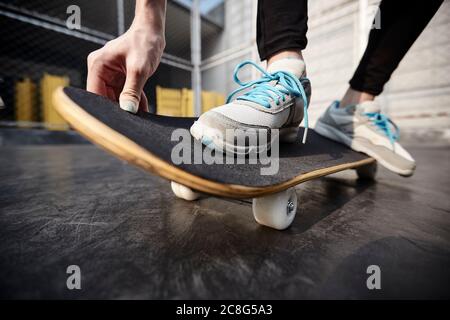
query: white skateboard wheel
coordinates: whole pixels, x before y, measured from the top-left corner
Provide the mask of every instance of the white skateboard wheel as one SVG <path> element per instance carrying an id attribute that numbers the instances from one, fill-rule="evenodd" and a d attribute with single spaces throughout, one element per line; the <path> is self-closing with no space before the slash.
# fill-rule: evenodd
<path id="1" fill-rule="evenodd" d="M 197 200 L 200 196 L 200 194 L 194 191 L 190 188 L 172 181 L 171 183 L 171 187 L 174 194 L 179 198 L 189 201 Z"/>
<path id="2" fill-rule="evenodd" d="M 374 180 L 376 175 L 377 169 L 377 162 L 375 161 L 371 163 L 360 167 L 356 168 L 356 173 L 357 171 L 358 178 L 368 180 Z"/>
<path id="3" fill-rule="evenodd" d="M 253 212 L 255 220 L 260 224 L 276 229 L 281 230 L 285 229 L 291 225 L 296 214 L 297 206 L 297 195 L 294 188 L 290 188 L 286 190 L 275 194 L 253 199 Z"/>

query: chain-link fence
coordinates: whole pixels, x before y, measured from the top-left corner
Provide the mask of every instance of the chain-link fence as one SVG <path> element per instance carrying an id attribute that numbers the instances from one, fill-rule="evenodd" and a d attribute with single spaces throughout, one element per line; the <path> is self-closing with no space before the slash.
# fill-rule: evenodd
<path id="1" fill-rule="evenodd" d="M 43 126 L 49 128 L 66 127 L 64 121 L 52 110 L 51 93 L 57 86 L 66 85 L 85 88 L 87 72 L 86 60 L 89 53 L 97 49 L 127 30 L 134 17 L 135 1 L 127 0 L 64 0 L 60 1 L 28 0 L 2 0 L 0 4 L 0 120 L 2 125 Z M 191 73 L 193 68 L 191 61 L 191 19 L 190 10 L 191 2 L 186 0 L 169 0 L 167 7 L 166 32 L 166 48 L 160 67 L 147 83 L 144 90 L 148 98 L 151 111 L 163 114 L 180 115 L 192 115 Z M 202 1 L 202 38 L 206 40 L 205 47 L 210 45 L 222 31 L 223 17 L 223 1 L 214 1 L 214 7 L 210 1 Z M 218 90 L 202 92 L 203 110 L 206 110 L 218 103 L 223 103 L 225 92 L 219 84 Z M 173 106 L 173 100 L 163 100 L 171 90 L 182 97 L 178 100 L 175 112 L 168 112 L 166 106 Z M 205 5 L 209 11 L 205 13 Z"/>
<path id="2" fill-rule="evenodd" d="M 50 1 L 36 0 L 32 1 L 13 0 L 0 2 L 0 36 L 1 40 L 0 53 L 0 95 L 3 101 L 0 111 L 1 120 L 18 121 L 23 124 L 43 121 L 51 125 L 59 125 L 63 123 L 50 107 L 51 101 L 51 92 L 54 87 L 61 85 L 85 86 L 86 72 L 86 57 L 90 52 L 99 48 L 107 41 L 117 36 L 117 8 L 110 5 L 111 1 L 106 0 L 94 1 Z M 69 18 L 81 14 L 78 21 Z M 80 25 L 68 25 L 69 22 L 75 23 L 79 21 Z"/>

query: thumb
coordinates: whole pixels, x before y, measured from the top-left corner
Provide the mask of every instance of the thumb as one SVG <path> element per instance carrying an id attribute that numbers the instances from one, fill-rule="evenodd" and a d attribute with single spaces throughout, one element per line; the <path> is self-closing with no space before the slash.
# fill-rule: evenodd
<path id="1" fill-rule="evenodd" d="M 127 71 L 126 80 L 122 91 L 120 95 L 119 102 L 120 106 L 122 109 L 135 114 L 138 110 L 140 102 L 141 94 L 146 81 L 146 79 L 143 72 L 138 70 L 132 69 Z"/>

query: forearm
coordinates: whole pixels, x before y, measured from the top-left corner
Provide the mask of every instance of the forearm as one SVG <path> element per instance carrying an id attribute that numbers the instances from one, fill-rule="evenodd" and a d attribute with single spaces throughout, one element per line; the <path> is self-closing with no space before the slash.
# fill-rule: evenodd
<path id="1" fill-rule="evenodd" d="M 165 28 L 166 4 L 166 0 L 137 0 L 135 10 L 135 17 L 133 23 L 133 25 L 148 27 L 155 32 L 159 33 L 164 34 Z"/>

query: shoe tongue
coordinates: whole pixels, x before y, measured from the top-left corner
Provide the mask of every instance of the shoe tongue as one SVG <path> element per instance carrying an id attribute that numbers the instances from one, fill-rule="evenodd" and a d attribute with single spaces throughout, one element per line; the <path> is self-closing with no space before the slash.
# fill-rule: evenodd
<path id="1" fill-rule="evenodd" d="M 373 101 L 365 101 L 367 102 L 363 102 L 357 105 L 357 109 L 363 111 L 361 112 L 375 113 L 379 113 L 381 110 L 380 106 L 377 102 Z"/>
<path id="2" fill-rule="evenodd" d="M 306 67 L 304 61 L 299 59 L 293 58 L 285 58 L 276 61 L 272 63 L 271 64 L 267 69 L 268 73 L 273 73 L 279 71 L 285 71 L 289 72 L 293 74 L 298 78 L 300 78 L 306 75 Z"/>

